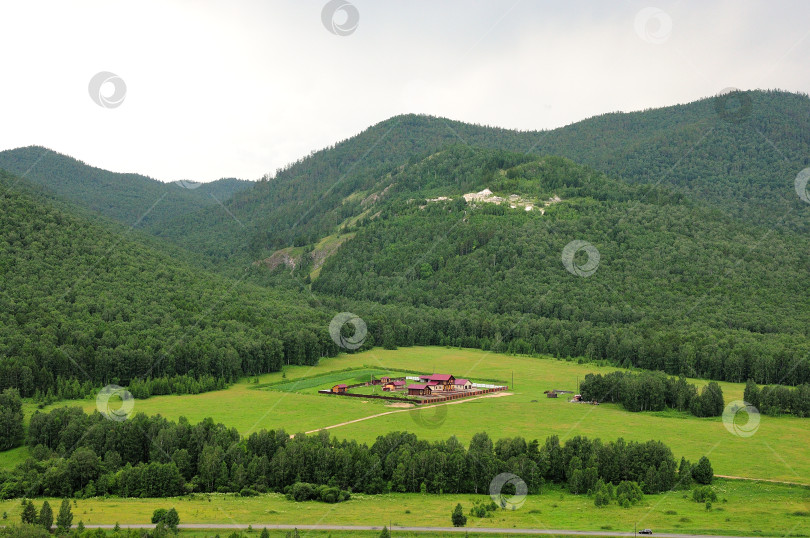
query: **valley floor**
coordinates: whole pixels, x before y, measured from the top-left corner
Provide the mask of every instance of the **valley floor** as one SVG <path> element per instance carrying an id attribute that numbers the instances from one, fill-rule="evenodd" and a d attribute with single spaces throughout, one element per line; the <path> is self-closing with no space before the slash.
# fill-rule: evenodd
<path id="1" fill-rule="evenodd" d="M 719 500 L 710 511 L 682 491 L 646 496 L 640 505 L 625 509 L 614 504 L 603 508 L 594 507 L 592 497 L 570 494 L 557 487 L 545 488 L 542 494 L 529 496 L 523 506 L 513 511 L 498 510 L 491 518 L 468 517 L 467 530 L 504 528 L 525 529 L 563 529 L 600 532 L 632 532 L 634 523 L 638 529 L 650 528 L 658 535 L 663 533 L 688 534 L 719 534 L 743 536 L 807 536 L 810 532 L 810 492 L 807 488 L 733 480 L 718 480 L 715 486 Z M 140 499 L 98 498 L 77 500 L 73 508 L 75 525 L 80 519 L 85 525 L 148 524 L 152 513 L 157 508 L 177 508 L 182 524 L 229 525 L 250 525 L 259 530 L 265 525 L 301 525 L 450 527 L 450 514 L 456 503 L 461 503 L 467 513 L 475 500 L 487 500 L 487 495 L 429 495 L 413 494 L 355 495 L 347 502 L 331 505 L 318 502 L 296 503 L 277 493 L 248 498 L 230 494 L 198 495 L 164 499 Z M 0 501 L 0 511 L 8 511 L 10 521 L 19 521 L 20 500 Z M 57 498 L 49 501 L 58 506 Z"/>
<path id="2" fill-rule="evenodd" d="M 810 433 L 808 418 L 762 416 L 757 432 L 749 437 L 739 437 L 726 430 L 720 417 L 698 418 L 686 413 L 672 412 L 631 413 L 612 403 L 597 406 L 569 404 L 565 398 L 546 399 L 544 389 L 576 389 L 578 381 L 591 372 L 607 372 L 616 369 L 544 357 L 513 356 L 469 349 L 426 347 L 391 350 L 378 349 L 321 360 L 317 366 L 286 366 L 283 373 L 262 375 L 257 385 L 245 379 L 224 390 L 195 395 L 153 397 L 135 402 L 134 412 L 162 415 L 174 421 L 183 415 L 194 423 L 208 417 L 237 429 L 243 435 L 263 429 L 283 429 L 291 434 L 340 425 L 329 430 L 332 436 L 372 443 L 378 436 L 391 431 L 410 431 L 427 440 L 446 439 L 454 435 L 466 444 L 476 432 L 487 431 L 492 439 L 516 436 L 541 440 L 557 434 L 562 442 L 577 435 L 613 440 L 619 437 L 635 441 L 661 440 L 671 448 L 677 461 L 682 455 L 695 463 L 703 454 L 709 456 L 716 474 L 810 485 L 810 460 L 807 456 Z M 433 406 L 400 412 L 379 400 L 335 397 L 316 393 L 320 387 L 301 382 L 301 390 L 281 391 L 268 384 L 325 374 L 362 367 L 450 373 L 462 378 L 499 380 L 508 384 L 511 395 L 495 398 L 483 398 L 441 408 Z M 742 399 L 744 384 L 721 383 L 726 403 Z M 0 466 L 6 467 L 25 458 L 26 448 L 0 453 Z M 93 399 L 58 403 L 44 409 L 66 405 L 79 405 L 89 412 L 96 408 Z M 34 404 L 25 404 L 27 417 L 36 410 Z M 706 380 L 689 380 L 701 388 Z"/>

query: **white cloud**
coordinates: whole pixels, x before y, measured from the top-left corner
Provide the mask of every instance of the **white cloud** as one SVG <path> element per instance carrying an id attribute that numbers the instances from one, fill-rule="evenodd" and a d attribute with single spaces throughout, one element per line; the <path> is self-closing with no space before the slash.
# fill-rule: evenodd
<path id="1" fill-rule="evenodd" d="M 460 120 L 523 129 L 552 128 L 605 112 L 663 106 L 711 95 L 728 86 L 808 91 L 810 74 L 801 62 L 810 48 L 806 25 L 810 5 L 799 1 L 769 4 L 729 1 L 654 4 L 671 18 L 672 29 L 659 45 L 644 41 L 635 30 L 636 15 L 650 3 L 610 5 L 600 2 L 543 3 L 533 2 L 379 2 L 352 0 L 361 15 L 357 31 L 343 38 L 328 32 L 321 22 L 322 1 L 138 1 L 16 1 L 0 3 L 0 19 L 6 21 L 0 40 L 3 51 L 0 150 L 37 143 L 114 171 L 136 171 L 167 181 L 185 179 L 208 181 L 225 176 L 254 178 L 401 112 L 424 112 Z M 124 104 L 114 109 L 102 109 L 89 98 L 87 82 L 99 71 L 110 71 L 124 78 L 128 90 Z"/>

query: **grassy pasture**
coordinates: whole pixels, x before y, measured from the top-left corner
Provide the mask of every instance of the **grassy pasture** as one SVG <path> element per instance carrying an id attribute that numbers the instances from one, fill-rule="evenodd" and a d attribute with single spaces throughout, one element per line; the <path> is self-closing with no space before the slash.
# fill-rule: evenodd
<path id="1" fill-rule="evenodd" d="M 716 474 L 810 484 L 810 422 L 806 419 L 762 416 L 758 431 L 747 439 L 728 432 L 719 417 L 702 419 L 678 412 L 630 413 L 615 405 L 592 406 L 568 403 L 565 398 L 547 399 L 542 391 L 553 388 L 576 390 L 578 380 L 590 372 L 607 372 L 616 369 L 555 359 L 505 355 L 476 350 L 434 347 L 371 351 L 322 360 L 317 366 L 286 366 L 284 379 L 281 373 L 262 375 L 257 385 L 244 379 L 225 390 L 197 395 L 163 396 L 136 401 L 135 411 L 166 416 L 172 420 L 185 415 L 192 423 L 209 416 L 246 434 L 261 429 L 283 428 L 290 433 L 309 431 L 383 413 L 388 414 L 330 429 L 332 436 L 370 442 L 387 431 L 406 430 L 430 440 L 445 439 L 453 435 L 467 443 L 475 432 L 486 431 L 494 438 L 518 435 L 541 439 L 556 433 L 563 441 L 578 434 L 610 441 L 619 437 L 641 441 L 658 438 L 669 445 L 677 458 L 684 456 L 695 462 L 703 454 L 710 456 Z M 293 383 L 296 379 L 320 375 L 346 379 L 347 373 L 335 370 L 362 368 L 383 373 L 398 370 L 445 372 L 472 379 L 502 379 L 510 382 L 509 396 L 455 401 L 440 412 L 434 409 L 395 409 L 382 401 L 319 395 L 316 388 L 330 384 L 329 377 L 319 378 L 322 383 L 304 391 L 269 390 L 268 383 Z M 742 399 L 743 384 L 721 383 L 726 402 Z M 93 411 L 95 401 L 66 402 Z M 26 413 L 33 412 L 33 405 L 26 405 Z M 700 387 L 707 381 L 691 380 Z"/>
<path id="2" fill-rule="evenodd" d="M 810 515 L 806 515 L 810 498 L 808 488 L 743 481 L 719 480 L 715 486 L 719 499 L 710 511 L 681 492 L 647 496 L 641 504 L 627 509 L 613 505 L 596 509 L 592 497 L 572 495 L 556 487 L 545 489 L 541 495 L 529 496 L 523 506 L 513 511 L 498 510 L 491 518 L 468 517 L 467 527 L 472 531 L 478 527 L 501 527 L 627 531 L 632 532 L 634 523 L 640 528 L 652 528 L 657 534 L 663 532 L 779 536 L 810 535 Z M 96 498 L 77 501 L 73 509 L 75 524 L 81 519 L 85 524 L 148 523 L 153 509 L 176 507 L 183 523 L 222 523 L 251 524 L 260 531 L 262 524 L 294 524 L 379 525 L 391 523 L 406 526 L 450 526 L 450 512 L 459 501 L 467 513 L 473 501 L 488 499 L 483 495 L 423 495 L 417 494 L 357 495 L 345 503 L 332 505 L 316 502 L 295 503 L 276 493 L 246 499 L 229 493 L 167 499 L 111 499 Z M 10 521 L 19 521 L 20 502 L 16 500 L 0 502 L 0 510 L 9 512 Z M 51 505 L 59 506 L 59 499 L 52 499 Z M 195 535 L 214 535 L 202 532 Z M 370 535 L 357 533 L 352 536 Z"/>

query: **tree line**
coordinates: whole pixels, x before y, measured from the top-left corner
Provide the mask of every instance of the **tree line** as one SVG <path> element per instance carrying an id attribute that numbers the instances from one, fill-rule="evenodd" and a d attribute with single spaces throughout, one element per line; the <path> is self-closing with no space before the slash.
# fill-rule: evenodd
<path id="1" fill-rule="evenodd" d="M 99 413 L 87 414 L 80 409 L 66 407 L 32 415 L 27 437 L 33 457 L 11 470 L 0 470 L 0 498 L 41 496 L 82 497 L 111 494 L 126 497 L 163 497 L 195 492 L 241 492 L 246 495 L 270 491 L 295 494 L 311 486 L 293 486 L 298 483 L 334 488 L 323 495 L 342 491 L 374 494 L 391 492 L 460 493 L 486 493 L 494 477 L 506 471 L 522 478 L 530 493 L 540 493 L 544 483 L 567 484 L 573 493 L 586 493 L 601 479 L 605 483 L 637 482 L 645 493 L 656 493 L 674 488 L 682 474 L 669 448 L 660 441 L 636 442 L 619 439 L 610 443 L 578 436 L 561 443 L 558 437 L 528 441 L 520 437 L 493 440 L 484 432 L 475 434 L 466 447 L 454 436 L 445 441 L 427 442 L 410 433 L 394 432 L 378 437 L 371 446 L 351 440 L 339 441 L 323 431 L 315 435 L 296 434 L 292 439 L 284 430 L 261 431 L 242 438 L 237 431 L 207 419 L 192 426 L 184 417 L 175 423 L 158 416 L 138 414 L 124 422 L 109 421 Z"/>
<path id="2" fill-rule="evenodd" d="M 22 402 L 19 393 L 16 389 L 6 389 L 0 393 L 0 433 L 0 451 L 7 450 L 16 446 L 23 439 L 23 421 Z"/>
<path id="3" fill-rule="evenodd" d="M 660 411 L 668 408 L 683 411 L 687 411 L 698 417 L 721 416 L 725 407 L 722 390 L 716 382 L 710 382 L 699 392 L 694 384 L 688 383 L 684 377 L 670 377 L 661 372 L 646 372 L 636 373 L 616 371 L 606 374 L 587 374 L 580 385 L 580 392 L 584 400 L 593 401 L 619 403 L 628 411 Z"/>
<path id="4" fill-rule="evenodd" d="M 810 417 L 810 384 L 802 384 L 795 387 L 788 387 L 779 385 L 758 387 L 754 380 L 749 380 L 746 385 L 744 393 L 744 400 L 757 409 L 761 414 L 770 415 L 792 415 L 800 417 Z"/>

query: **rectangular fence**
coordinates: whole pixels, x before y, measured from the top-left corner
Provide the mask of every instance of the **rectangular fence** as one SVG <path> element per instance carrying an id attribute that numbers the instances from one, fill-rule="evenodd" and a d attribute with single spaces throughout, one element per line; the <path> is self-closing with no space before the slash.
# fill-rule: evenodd
<path id="1" fill-rule="evenodd" d="M 431 396 L 424 400 L 417 400 L 394 396 L 366 394 L 359 394 L 347 392 L 341 393 L 334 393 L 330 390 L 320 390 L 319 393 L 324 394 L 333 394 L 337 396 L 344 396 L 360 398 L 379 399 L 412 403 L 416 405 L 438 403 L 446 401 L 461 399 L 507 390 L 508 386 L 495 386 L 491 388 L 445 394 L 441 396 Z M 365 386 L 365 383 L 352 385 L 347 387 L 347 389 L 360 386 Z"/>

